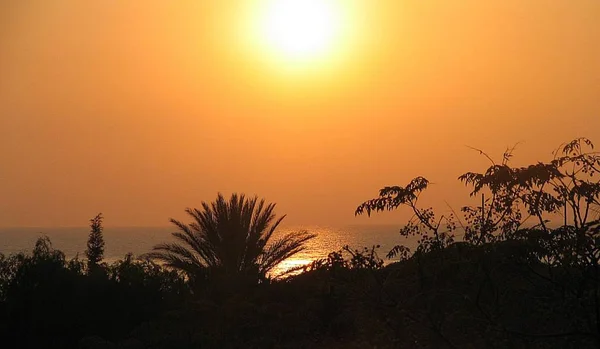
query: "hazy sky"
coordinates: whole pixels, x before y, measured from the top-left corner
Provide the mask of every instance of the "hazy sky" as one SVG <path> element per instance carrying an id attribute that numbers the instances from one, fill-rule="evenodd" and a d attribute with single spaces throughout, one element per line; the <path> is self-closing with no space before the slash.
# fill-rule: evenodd
<path id="1" fill-rule="evenodd" d="M 352 216 L 356 206 L 386 185 L 402 184 L 420 174 L 435 182 L 424 199 L 444 210 L 444 199 L 458 208 L 469 196 L 456 177 L 466 171 L 482 170 L 488 163 L 466 144 L 500 156 L 506 146 L 522 141 L 515 159 L 516 165 L 550 158 L 552 149 L 574 137 L 585 136 L 600 144 L 600 0 L 347 0 L 353 7 L 345 25 L 354 29 L 334 56 L 290 73 L 290 63 L 274 59 L 245 41 L 242 28 L 258 7 L 259 0 L 116 1 L 94 0 L 4 0 L 0 2 L 0 226 L 82 226 L 99 211 L 105 213 L 107 225 L 166 225 L 169 217 L 182 218 L 183 209 L 214 198 L 217 192 L 256 194 L 278 203 L 278 213 L 288 213 L 287 224 L 339 225 L 402 221 L 402 214 L 387 214 L 369 220 Z"/>

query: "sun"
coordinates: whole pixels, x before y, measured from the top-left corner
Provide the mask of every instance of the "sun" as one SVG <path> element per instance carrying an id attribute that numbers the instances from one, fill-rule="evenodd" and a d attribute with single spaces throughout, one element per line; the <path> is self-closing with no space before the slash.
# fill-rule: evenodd
<path id="1" fill-rule="evenodd" d="M 334 49 L 335 44 L 341 33 L 341 11 L 333 0 L 271 0 L 266 4 L 260 26 L 261 36 L 268 49 L 274 53 L 288 60 L 301 61 L 315 59 L 323 56 Z"/>
<path id="2" fill-rule="evenodd" d="M 322 78 L 343 75 L 351 76 L 346 73 L 370 52 L 370 27 L 366 25 L 373 18 L 372 9 L 365 0 L 251 0 L 241 1 L 237 0 L 236 11 L 237 19 L 233 22 L 234 34 L 233 39 L 236 44 L 228 46 L 233 49 L 232 56 L 239 67 L 253 76 L 264 74 L 294 82 L 294 86 L 317 81 Z"/>

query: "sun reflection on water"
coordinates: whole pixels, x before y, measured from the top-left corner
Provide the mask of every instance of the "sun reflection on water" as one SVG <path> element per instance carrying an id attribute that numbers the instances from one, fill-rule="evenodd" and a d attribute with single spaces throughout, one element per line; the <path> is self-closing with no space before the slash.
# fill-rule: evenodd
<path id="1" fill-rule="evenodd" d="M 386 260 L 385 256 L 393 246 L 400 244 L 404 244 L 412 248 L 414 242 L 400 237 L 398 233 L 399 229 L 396 225 L 357 225 L 340 229 L 328 227 L 291 227 L 282 229 L 272 238 L 276 239 L 277 237 L 293 231 L 304 230 L 316 234 L 315 238 L 309 241 L 306 245 L 306 249 L 279 264 L 270 274 L 271 277 L 276 277 L 293 269 L 311 264 L 315 260 L 327 258 L 329 253 L 340 250 L 347 245 L 352 249 L 361 249 L 364 247 L 370 248 L 375 245 L 380 245 L 380 248 L 376 250 L 380 258 L 384 260 L 385 264 L 389 264 L 395 260 Z M 290 275 L 297 274 L 299 271 L 290 273 Z"/>

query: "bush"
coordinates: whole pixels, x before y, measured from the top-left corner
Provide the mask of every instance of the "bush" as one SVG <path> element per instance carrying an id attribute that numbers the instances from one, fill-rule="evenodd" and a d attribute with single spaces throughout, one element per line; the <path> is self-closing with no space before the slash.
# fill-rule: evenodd
<path id="1" fill-rule="evenodd" d="M 4 343 L 9 343 L 16 347 L 51 347 L 64 348 L 75 347 L 81 338 L 95 335 L 111 340 L 123 339 L 136 326 L 179 304 L 187 294 L 186 284 L 180 276 L 147 261 L 135 261 L 131 255 L 111 266 L 98 265 L 100 273 L 88 274 L 84 263 L 76 258 L 68 261 L 61 251 L 53 249 L 49 239 L 45 237 L 39 239 L 31 255 L 20 253 L 6 257 L 0 255 L 0 333 Z"/>

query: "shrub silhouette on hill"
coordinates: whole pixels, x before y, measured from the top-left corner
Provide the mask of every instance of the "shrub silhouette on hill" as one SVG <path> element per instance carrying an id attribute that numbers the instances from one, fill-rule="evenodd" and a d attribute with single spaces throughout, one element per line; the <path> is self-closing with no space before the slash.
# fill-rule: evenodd
<path id="1" fill-rule="evenodd" d="M 577 139 L 560 147 L 552 161 L 519 168 L 510 166 L 513 149 L 508 150 L 499 164 L 494 162 L 483 172 L 469 172 L 458 178 L 470 187 L 472 196 L 483 194 L 481 205 L 461 208 L 462 218 L 455 212 L 442 215 L 420 205 L 419 198 L 429 186 L 428 180 L 419 176 L 405 186 L 385 187 L 377 198 L 365 202 L 356 209 L 357 214 L 408 207 L 415 215 L 400 231 L 401 236 L 417 236 L 420 240 L 415 252 L 399 244 L 388 253 L 401 261 L 384 266 L 375 248 L 359 250 L 346 247 L 299 270 L 301 274 L 262 282 L 272 265 L 304 247 L 311 234 L 297 233 L 272 242 L 272 237 L 280 221 L 273 213 L 274 205 L 235 195 L 227 202 L 220 194 L 215 202 L 186 212 L 194 218 L 190 224 L 172 221 L 181 230 L 175 235 L 181 244 L 161 245 L 151 254 L 164 265 L 148 259 L 136 260 L 130 255 L 115 264 L 96 263 L 99 273 L 91 273 L 87 263 L 76 258 L 69 261 L 44 238 L 37 242 L 32 254 L 0 255 L 0 339 L 10 347 L 141 348 L 499 348 L 600 348 L 600 200 L 600 157 L 588 139 Z M 216 292 L 196 292 L 198 283 L 215 286 Z M 235 283 L 222 284 L 224 277 Z M 464 236 L 457 236 L 461 226 Z"/>
<path id="2" fill-rule="evenodd" d="M 77 258 L 66 260 L 64 253 L 53 248 L 49 238 L 43 237 L 38 239 L 31 254 L 19 253 L 6 257 L 0 254 L 0 336 L 4 345 L 16 348 L 75 348 L 80 339 L 87 336 L 99 335 L 109 340 L 117 340 L 126 336 L 135 326 L 154 317 L 181 302 L 189 292 L 184 280 L 176 274 L 148 261 L 135 261 L 130 255 L 112 265 L 97 264 L 95 268 L 103 272 L 90 274 L 86 262 Z"/>

